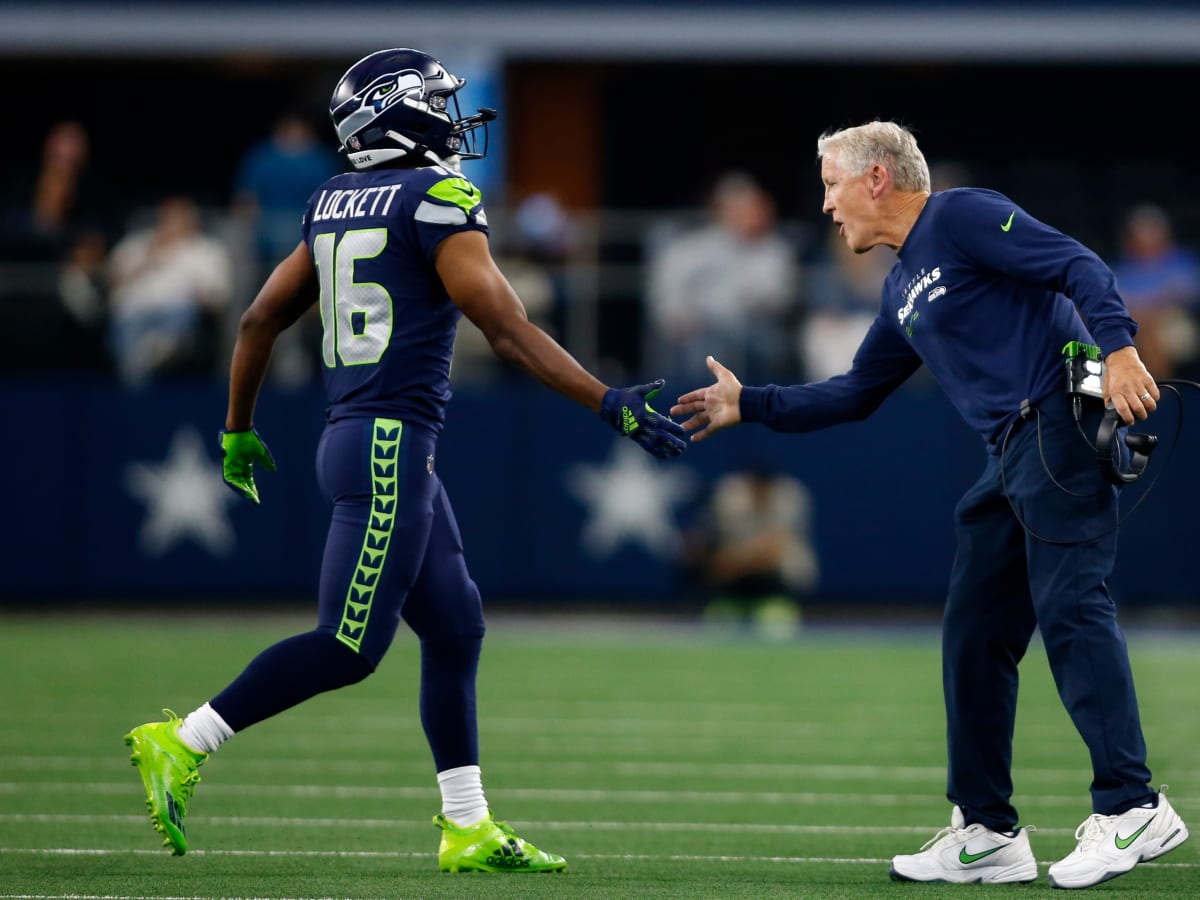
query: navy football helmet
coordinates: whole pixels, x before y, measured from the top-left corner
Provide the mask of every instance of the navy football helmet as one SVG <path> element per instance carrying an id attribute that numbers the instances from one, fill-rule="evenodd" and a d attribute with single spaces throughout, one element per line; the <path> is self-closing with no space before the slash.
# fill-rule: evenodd
<path id="1" fill-rule="evenodd" d="M 396 48 L 374 52 L 352 65 L 338 82 L 330 102 L 330 115 L 343 150 L 355 168 L 362 169 L 405 157 L 422 157 L 436 164 L 456 164 L 458 160 L 483 158 L 487 149 L 487 123 L 497 117 L 494 109 L 482 108 L 474 115 L 461 118 L 456 93 L 466 81 L 449 73 L 438 60 L 419 50 Z M 474 132 L 482 127 L 482 141 Z"/>

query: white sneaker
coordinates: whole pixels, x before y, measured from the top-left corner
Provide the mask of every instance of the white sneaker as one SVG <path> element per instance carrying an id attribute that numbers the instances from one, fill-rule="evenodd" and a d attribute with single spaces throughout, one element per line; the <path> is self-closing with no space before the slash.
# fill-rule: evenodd
<path id="1" fill-rule="evenodd" d="M 1049 866 L 1049 883 L 1055 888 L 1084 888 L 1107 881 L 1131 870 L 1138 862 L 1152 860 L 1174 849 L 1185 841 L 1189 834 L 1187 827 L 1165 798 L 1166 785 L 1160 789 L 1157 808 L 1137 807 L 1119 815 L 1105 816 L 1094 814 L 1086 819 L 1076 831 L 1077 847 L 1067 857 Z"/>
<path id="2" fill-rule="evenodd" d="M 976 883 L 1034 882 L 1038 876 L 1037 864 L 1029 844 L 1028 833 L 1032 828 L 1019 828 L 1013 836 L 991 831 L 978 822 L 967 827 L 961 807 L 954 806 L 950 826 L 941 830 L 915 854 L 894 856 L 889 873 L 893 879 L 923 882 Z"/>

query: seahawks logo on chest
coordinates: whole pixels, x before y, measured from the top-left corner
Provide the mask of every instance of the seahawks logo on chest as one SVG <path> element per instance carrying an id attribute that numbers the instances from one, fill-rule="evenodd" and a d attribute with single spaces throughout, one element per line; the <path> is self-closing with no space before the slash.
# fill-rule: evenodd
<path id="1" fill-rule="evenodd" d="M 928 271 L 923 268 L 909 282 L 904 291 L 904 304 L 897 312 L 898 321 L 908 338 L 912 339 L 914 326 L 921 313 L 915 309 L 915 304 L 922 291 L 930 289 L 926 299 L 928 303 L 932 303 L 947 292 L 947 287 L 943 285 L 934 286 L 942 277 L 941 268 L 936 266 Z"/>
<path id="2" fill-rule="evenodd" d="M 922 291 L 926 290 L 941 278 L 940 267 L 935 267 L 927 273 L 923 268 L 909 283 L 904 291 L 905 303 L 898 311 L 898 321 L 902 325 L 912 312 L 916 301 Z M 931 291 L 930 300 L 936 299 Z"/>

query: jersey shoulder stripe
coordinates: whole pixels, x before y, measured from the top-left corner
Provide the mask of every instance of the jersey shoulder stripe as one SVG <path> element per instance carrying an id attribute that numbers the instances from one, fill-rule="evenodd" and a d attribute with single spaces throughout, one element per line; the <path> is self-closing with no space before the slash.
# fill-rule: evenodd
<path id="1" fill-rule="evenodd" d="M 415 221 L 439 225 L 465 225 L 468 220 L 468 213 L 458 206 L 446 206 L 422 200 L 415 210 L 413 216 Z"/>
<path id="2" fill-rule="evenodd" d="M 441 176 L 424 187 L 424 192 L 413 213 L 413 218 L 418 222 L 446 226 L 463 226 L 474 220 L 475 224 L 486 227 L 487 221 L 482 205 L 482 192 L 460 173 L 437 167 L 421 170 L 423 175 Z"/>

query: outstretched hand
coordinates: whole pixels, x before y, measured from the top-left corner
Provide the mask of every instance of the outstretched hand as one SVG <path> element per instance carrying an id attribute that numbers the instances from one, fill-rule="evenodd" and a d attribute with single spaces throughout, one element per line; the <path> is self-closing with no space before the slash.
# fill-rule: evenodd
<path id="1" fill-rule="evenodd" d="M 703 440 L 719 431 L 741 422 L 740 405 L 741 383 L 735 375 L 709 355 L 706 360 L 709 369 L 717 380 L 713 385 L 691 391 L 679 397 L 677 403 L 670 410 L 671 416 L 691 416 L 682 422 L 683 431 L 694 432 L 689 440 L 696 442 Z"/>
<path id="2" fill-rule="evenodd" d="M 631 438 L 648 452 L 659 458 L 675 457 L 681 454 L 687 447 L 683 428 L 668 417 L 659 413 L 650 406 L 648 401 L 658 394 L 665 384 L 663 378 L 651 383 L 630 388 L 608 390 L 602 400 L 600 415 L 620 434 Z"/>

